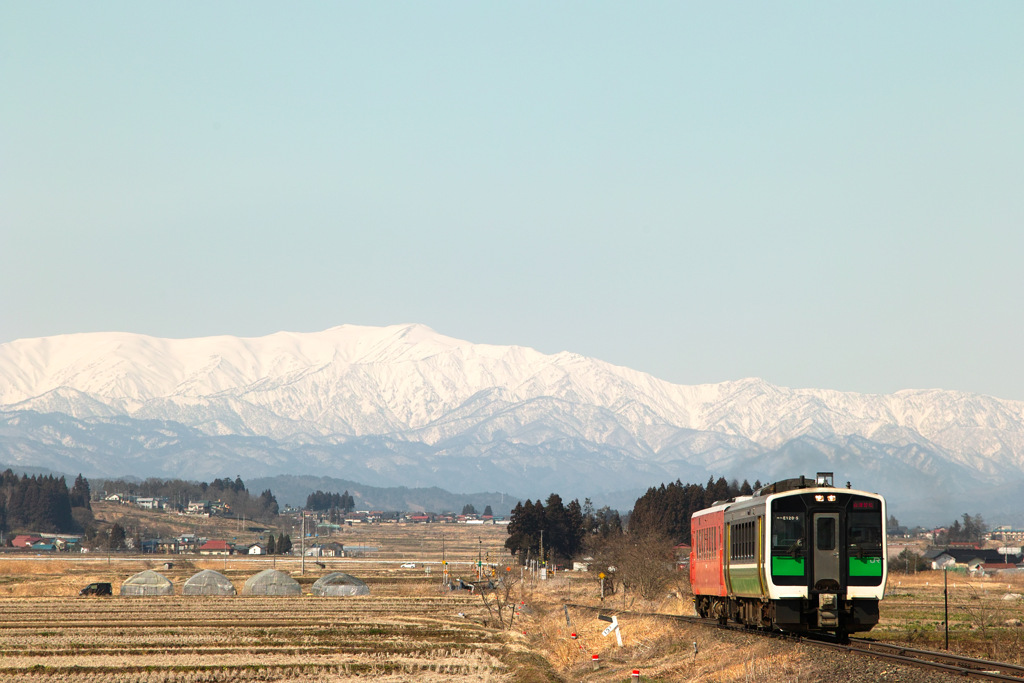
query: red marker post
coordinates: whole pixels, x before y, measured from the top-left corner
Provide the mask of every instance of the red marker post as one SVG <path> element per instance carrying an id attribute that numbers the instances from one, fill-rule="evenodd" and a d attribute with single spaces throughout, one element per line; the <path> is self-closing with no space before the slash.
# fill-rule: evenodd
<path id="1" fill-rule="evenodd" d="M 592 669 L 596 671 L 600 668 L 600 660 L 598 654 L 592 654 Z"/>
<path id="2" fill-rule="evenodd" d="M 639 681 L 640 675 L 640 673 L 638 669 L 633 669 L 631 675 L 631 680 L 635 681 Z"/>

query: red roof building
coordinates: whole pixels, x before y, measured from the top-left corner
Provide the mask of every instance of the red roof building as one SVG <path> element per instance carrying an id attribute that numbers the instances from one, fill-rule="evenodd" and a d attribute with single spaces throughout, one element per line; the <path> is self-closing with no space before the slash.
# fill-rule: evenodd
<path id="1" fill-rule="evenodd" d="M 41 537 L 30 535 L 17 535 L 11 542 L 12 547 L 19 548 L 30 548 L 32 545 L 41 541 Z"/>
<path id="2" fill-rule="evenodd" d="M 214 539 L 208 541 L 199 547 L 198 550 L 200 554 L 209 555 L 229 555 L 233 551 L 233 547 L 227 541 Z"/>

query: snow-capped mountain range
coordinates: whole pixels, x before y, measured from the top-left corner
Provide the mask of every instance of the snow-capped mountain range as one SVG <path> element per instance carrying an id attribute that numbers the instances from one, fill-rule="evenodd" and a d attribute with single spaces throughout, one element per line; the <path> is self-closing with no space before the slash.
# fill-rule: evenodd
<path id="1" fill-rule="evenodd" d="M 367 327 L 345 325 L 317 333 L 279 333 L 259 338 L 164 339 L 125 333 L 90 333 L 20 340 L 0 345 L 0 462 L 87 474 L 206 478 L 235 475 L 326 474 L 379 486 L 440 486 L 456 492 L 500 488 L 519 495 L 608 496 L 618 491 L 633 499 L 649 486 L 676 480 L 705 481 L 709 475 L 766 480 L 827 469 L 860 487 L 900 496 L 907 511 L 944 506 L 951 500 L 974 504 L 981 489 L 989 502 L 1019 493 L 1024 479 L 1024 402 L 939 390 L 907 390 L 886 396 L 776 387 L 756 378 L 695 386 L 675 385 L 633 370 L 567 352 L 549 355 L 524 347 L 474 344 L 444 336 L 422 325 Z M 985 511 L 981 504 L 961 511 Z"/>

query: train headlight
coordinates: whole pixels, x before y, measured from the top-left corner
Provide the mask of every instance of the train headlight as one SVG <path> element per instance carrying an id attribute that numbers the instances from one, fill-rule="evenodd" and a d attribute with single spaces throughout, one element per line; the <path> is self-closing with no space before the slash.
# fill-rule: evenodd
<path id="1" fill-rule="evenodd" d="M 816 494 L 815 497 L 815 501 L 818 502 L 824 502 L 825 498 L 823 494 Z"/>
<path id="2" fill-rule="evenodd" d="M 836 495 L 834 494 L 829 494 L 826 499 L 830 502 L 835 502 L 836 500 Z"/>

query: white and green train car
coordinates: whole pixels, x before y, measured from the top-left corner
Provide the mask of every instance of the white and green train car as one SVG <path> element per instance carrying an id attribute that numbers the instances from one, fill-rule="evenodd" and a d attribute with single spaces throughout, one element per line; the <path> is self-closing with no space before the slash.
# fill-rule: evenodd
<path id="1" fill-rule="evenodd" d="M 883 597 L 887 575 L 885 548 L 886 501 L 878 494 L 833 486 L 831 473 L 821 473 L 813 480 L 803 477 L 781 481 L 759 489 L 753 496 L 740 497 L 694 514 L 691 524 L 695 536 L 703 543 L 690 566 L 697 610 L 703 616 L 730 619 L 753 626 L 778 628 L 793 631 L 828 631 L 843 634 L 871 629 L 878 622 L 878 603 Z M 707 539 L 718 539 L 719 548 L 707 548 Z M 721 533 L 709 533 L 709 527 L 721 525 Z"/>

